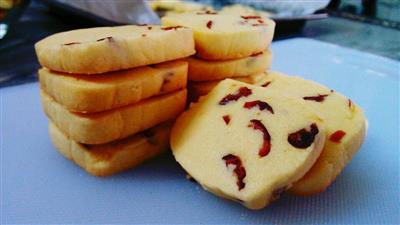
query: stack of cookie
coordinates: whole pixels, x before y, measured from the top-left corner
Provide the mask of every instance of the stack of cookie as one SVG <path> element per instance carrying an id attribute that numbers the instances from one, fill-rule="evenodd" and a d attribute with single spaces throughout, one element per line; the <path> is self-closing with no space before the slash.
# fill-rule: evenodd
<path id="1" fill-rule="evenodd" d="M 188 58 L 189 68 L 188 76 L 189 84 L 189 93 L 191 100 L 196 100 L 199 96 L 207 94 L 218 82 L 226 78 L 231 78 L 254 84 L 263 76 L 265 71 L 270 67 L 272 56 L 268 48 L 272 40 L 274 32 L 275 24 L 272 20 L 258 16 L 252 16 L 244 15 L 240 16 L 232 15 L 225 15 L 210 11 L 199 12 L 169 15 L 162 18 L 162 24 L 168 26 L 182 26 L 191 28 L 194 32 L 194 36 L 197 54 L 195 56 Z"/>
<path id="2" fill-rule="evenodd" d="M 61 154 L 73 161 L 93 175 L 104 176 L 128 169 L 168 149 L 169 132 L 172 121 L 183 111 L 186 101 L 187 62 L 178 59 L 185 58 L 195 53 L 192 30 L 183 27 L 135 26 L 128 26 L 96 28 L 77 30 L 55 34 L 42 40 L 35 45 L 37 56 L 42 67 L 39 71 L 43 109 L 50 120 L 50 135 L 54 144 Z"/>

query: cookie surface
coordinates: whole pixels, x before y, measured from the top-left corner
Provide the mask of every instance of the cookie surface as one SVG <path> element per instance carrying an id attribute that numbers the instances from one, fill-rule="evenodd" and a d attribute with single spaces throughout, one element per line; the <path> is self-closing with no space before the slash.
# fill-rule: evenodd
<path id="1" fill-rule="evenodd" d="M 70 112 L 60 104 L 55 101 L 48 95 L 41 90 L 41 98 L 43 107 L 46 114 L 56 125 L 59 128 L 68 135 L 71 139 L 84 144 L 101 144 L 116 140 L 121 139 L 147 129 L 163 122 L 176 118 L 184 109 L 186 101 L 186 90 L 182 90 L 171 93 L 146 99 L 135 104 L 115 109 L 97 113 L 86 114 Z"/>
<path id="2" fill-rule="evenodd" d="M 196 100 L 199 97 L 208 94 L 217 84 L 223 80 L 216 80 L 214 81 L 193 82 L 188 82 L 188 89 L 189 95 L 193 97 L 192 99 Z M 237 77 L 231 78 L 235 80 L 236 80 L 250 84 L 255 84 L 263 80 L 266 74 L 264 71 L 263 73 L 259 73 L 248 76 L 242 77 Z"/>
<path id="3" fill-rule="evenodd" d="M 315 164 L 305 176 L 293 185 L 289 191 L 294 194 L 301 195 L 310 195 L 319 193 L 323 191 L 331 184 L 344 168 L 361 146 L 364 140 L 366 131 L 366 119 L 361 108 L 349 99 L 341 94 L 317 83 L 299 77 L 289 76 L 279 73 L 273 72 L 265 76 L 263 80 L 259 84 L 266 85 L 267 83 L 266 91 L 280 91 L 286 95 L 296 98 L 302 101 L 314 110 L 323 119 L 326 129 L 326 139 L 324 148 L 320 156 Z"/>
<path id="4" fill-rule="evenodd" d="M 41 88 L 58 102 L 63 105 L 70 111 L 86 113 L 90 113 L 103 111 L 135 103 L 150 97 L 182 89 L 186 87 L 187 73 L 187 62 L 181 61 L 174 61 L 155 65 L 151 67 L 142 67 L 133 69 L 114 72 L 110 74 L 93 75 L 89 76 L 85 75 L 72 75 L 56 72 L 43 68 L 39 70 L 39 77 Z"/>
<path id="5" fill-rule="evenodd" d="M 50 121 L 49 126 L 49 131 L 52 142 L 59 152 L 67 158 L 73 161 L 89 173 L 96 176 L 107 176 L 129 169 L 138 165 L 144 161 L 160 154 L 169 148 L 169 136 L 171 123 L 167 123 L 157 126 L 146 131 L 126 138 L 122 140 L 100 145 L 84 145 L 72 140 L 52 123 Z"/>
<path id="6" fill-rule="evenodd" d="M 266 71 L 270 67 L 272 60 L 272 56 L 271 51 L 267 50 L 267 51 L 257 53 L 251 56 L 239 59 L 227 60 L 203 60 L 198 58 L 192 57 L 187 58 L 188 64 L 189 62 L 188 79 L 191 81 L 202 81 L 221 80 L 226 78 L 241 77 L 249 76 L 249 75 Z"/>
<path id="7" fill-rule="evenodd" d="M 153 64 L 177 59 L 189 56 L 195 53 L 192 30 L 185 28 L 168 28 L 155 25 L 144 26 L 128 25 L 127 26 L 107 27 L 81 29 L 58 33 L 50 36 L 36 43 L 35 46 L 36 54 L 41 65 L 52 70 L 68 73 L 81 74 L 96 74 Z"/>
<path id="8" fill-rule="evenodd" d="M 264 207 L 292 184 L 303 176 L 311 167 L 319 155 L 323 145 L 325 136 L 323 126 L 318 116 L 311 111 L 300 101 L 290 98 L 283 97 L 278 93 L 266 92 L 263 88 L 230 79 L 226 79 L 218 84 L 211 92 L 178 118 L 171 132 L 171 147 L 175 158 L 188 173 L 207 190 L 219 196 L 238 201 L 252 209 L 259 209 Z"/>
<path id="9" fill-rule="evenodd" d="M 197 54 L 195 55 L 200 58 L 212 60 L 217 60 L 236 59 L 246 57 L 263 51 L 267 49 L 271 42 L 273 37 L 275 26 L 275 22 L 269 19 L 263 18 L 256 16 L 254 17 L 246 15 L 242 17 L 239 15 L 226 15 L 203 12 L 187 13 L 168 16 L 162 18 L 162 24 L 166 26 L 184 26 L 193 29 Z"/>

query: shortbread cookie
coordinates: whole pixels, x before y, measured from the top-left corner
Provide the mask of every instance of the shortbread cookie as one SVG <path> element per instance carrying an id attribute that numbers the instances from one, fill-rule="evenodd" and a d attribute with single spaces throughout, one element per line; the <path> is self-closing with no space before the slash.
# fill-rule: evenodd
<path id="1" fill-rule="evenodd" d="M 35 44 L 35 48 L 38 59 L 41 65 L 55 71 L 78 74 L 96 74 L 125 69 L 173 60 L 189 56 L 195 53 L 194 47 L 193 34 L 190 29 L 181 27 L 163 27 L 155 25 L 145 25 L 141 26 L 134 25 L 92 28 L 75 30 L 54 34 L 42 40 Z"/>
<path id="2" fill-rule="evenodd" d="M 49 127 L 49 131 L 52 142 L 60 153 L 77 164 L 91 174 L 97 176 L 107 176 L 129 169 L 138 165 L 144 161 L 158 155 L 169 148 L 169 136 L 171 123 L 162 124 L 138 134 L 126 138 L 122 140 L 100 145 L 85 145 L 72 140 L 52 123 L 50 122 Z"/>
<path id="3" fill-rule="evenodd" d="M 154 126 L 160 123 L 176 118 L 184 109 L 186 100 L 186 90 L 182 90 L 176 92 L 147 99 L 135 104 L 103 112 L 89 114 L 75 113 L 69 111 L 60 104 L 55 101 L 48 95 L 42 91 L 41 93 L 44 110 L 47 116 L 64 132 L 73 140 L 86 144 L 101 144 L 124 138 Z"/>
<path id="4" fill-rule="evenodd" d="M 155 65 L 152 67 L 142 67 L 133 69 L 114 72 L 109 74 L 93 75 L 89 76 L 85 75 L 72 75 L 51 71 L 44 68 L 39 70 L 39 78 L 42 89 L 70 111 L 86 113 L 90 113 L 103 111 L 135 103 L 147 98 L 157 95 L 163 94 L 182 89 L 186 87 L 187 73 L 187 63 L 183 61 L 174 61 Z"/>
<path id="5" fill-rule="evenodd" d="M 189 62 L 188 79 L 191 81 L 202 81 L 221 80 L 227 78 L 242 77 L 247 76 L 251 74 L 260 73 L 266 71 L 270 67 L 272 59 L 272 53 L 268 50 L 266 51 L 257 53 L 247 57 L 239 59 L 225 60 L 216 60 L 212 61 L 208 60 L 203 60 L 198 58 L 192 57 L 187 58 L 188 64 Z"/>
<path id="6" fill-rule="evenodd" d="M 158 13 L 167 13 L 171 12 L 176 13 L 180 13 L 196 11 L 209 10 L 214 10 L 211 6 L 203 4 L 196 2 L 192 2 L 177 0 L 153 0 L 149 2 L 152 9 L 152 10 Z"/>
<path id="7" fill-rule="evenodd" d="M 323 120 L 326 127 L 326 140 L 325 145 L 320 157 L 312 168 L 304 177 L 294 184 L 290 191 L 291 193 L 299 195 L 307 195 L 316 194 L 322 192 L 331 184 L 344 168 L 361 146 L 364 140 L 366 132 L 366 119 L 361 108 L 349 99 L 341 94 L 315 82 L 303 79 L 299 77 L 288 76 L 274 72 L 267 75 L 264 80 L 259 82 L 259 84 L 266 86 L 266 90 L 278 91 L 301 100 L 313 109 Z"/>
<path id="8" fill-rule="evenodd" d="M 278 197 L 280 193 L 290 187 L 292 183 L 301 178 L 311 168 L 321 151 L 324 143 L 325 135 L 324 127 L 319 117 L 314 113 L 302 102 L 293 98 L 282 97 L 279 92 L 266 92 L 263 88 L 230 79 L 226 79 L 218 84 L 211 92 L 178 118 L 171 132 L 171 147 L 175 158 L 190 175 L 206 189 L 217 195 L 240 202 L 250 209 L 259 209 L 264 207 L 272 200 Z"/>
<path id="9" fill-rule="evenodd" d="M 196 13 L 187 13 L 168 16 L 162 18 L 162 24 L 166 26 L 185 26 L 193 29 L 197 54 L 197 57 L 212 60 L 217 60 L 236 59 L 246 57 L 263 51 L 267 49 L 271 42 L 273 37 L 275 25 L 274 21 L 256 16 L 242 15 L 244 16 L 224 15 L 212 12 L 198 12 Z"/>
<path id="10" fill-rule="evenodd" d="M 199 97 L 208 94 L 221 80 L 217 80 L 213 81 L 195 82 L 189 82 L 188 85 L 188 90 L 190 94 L 193 98 L 191 99 L 195 100 Z M 260 80 L 264 79 L 264 78 L 266 74 L 264 71 L 263 73 L 259 73 L 244 77 L 236 77 L 232 78 L 232 79 L 251 84 L 255 84 L 260 82 Z"/>

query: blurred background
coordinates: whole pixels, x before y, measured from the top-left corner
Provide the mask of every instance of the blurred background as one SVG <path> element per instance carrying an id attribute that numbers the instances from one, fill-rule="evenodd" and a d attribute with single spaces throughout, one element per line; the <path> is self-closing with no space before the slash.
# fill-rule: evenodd
<path id="1" fill-rule="evenodd" d="M 53 33 L 80 28 L 126 24 L 158 24 L 160 17 L 169 13 L 180 13 L 188 11 L 209 10 L 216 10 L 229 14 L 242 15 L 247 14 L 264 16 L 273 18 L 277 23 L 274 41 L 291 38 L 302 37 L 311 38 L 398 60 L 400 60 L 400 0 L 273 0 L 255 1 L 233 0 L 209 0 L 187 1 L 159 0 L 150 1 L 142 0 L 109 0 L 105 1 L 93 0 L 0 0 L 0 87 L 36 81 L 36 72 L 39 67 L 36 58 L 33 45 L 39 40 Z"/>

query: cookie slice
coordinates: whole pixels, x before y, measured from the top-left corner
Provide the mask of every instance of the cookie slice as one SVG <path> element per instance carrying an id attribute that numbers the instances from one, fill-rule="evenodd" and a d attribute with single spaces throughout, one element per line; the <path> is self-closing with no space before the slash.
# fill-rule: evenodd
<path id="1" fill-rule="evenodd" d="M 188 79 L 191 81 L 202 81 L 221 80 L 226 78 L 243 77 L 247 76 L 251 74 L 260 73 L 266 71 L 270 67 L 272 59 L 271 51 L 267 50 L 266 51 L 260 52 L 244 58 L 229 60 L 218 60 L 214 61 L 208 60 L 203 60 L 198 58 L 192 57 L 187 58 L 189 65 Z"/>
<path id="2" fill-rule="evenodd" d="M 193 29 L 197 54 L 195 55 L 200 58 L 212 60 L 222 60 L 243 58 L 263 51 L 267 49 L 271 42 L 273 37 L 275 26 L 275 22 L 269 19 L 258 16 L 242 15 L 224 15 L 207 11 L 208 12 L 187 13 L 168 16 L 162 18 L 162 24 L 166 26 L 184 26 Z"/>
<path id="3" fill-rule="evenodd" d="M 280 193 L 290 187 L 292 183 L 301 178 L 311 168 L 321 151 L 324 143 L 325 135 L 324 127 L 319 117 L 300 101 L 292 98 L 282 97 L 279 92 L 266 92 L 263 88 L 230 79 L 226 79 L 218 84 L 211 92 L 178 118 L 171 132 L 171 147 L 175 158 L 186 171 L 207 190 L 219 196 L 240 202 L 247 207 L 253 209 L 259 209 L 264 207 L 270 202 L 278 197 Z"/>
<path id="4" fill-rule="evenodd" d="M 124 139 L 106 144 L 96 145 L 87 145 L 79 143 L 71 139 L 51 122 L 49 123 L 49 131 L 52 142 L 58 151 L 67 158 L 71 160 L 91 174 L 97 176 L 108 176 L 135 167 L 144 161 L 160 154 L 169 148 L 169 136 L 171 123 L 166 123 L 157 126 L 146 131 Z"/>
<path id="5" fill-rule="evenodd" d="M 85 113 L 90 113 L 103 111 L 135 103 L 150 97 L 175 91 L 186 87 L 187 73 L 187 62 L 181 61 L 174 61 L 155 65 L 152 67 L 143 67 L 115 72 L 109 74 L 95 75 L 90 76 L 84 75 L 72 75 L 56 72 L 43 68 L 39 70 L 39 77 L 41 88 L 58 102 L 66 107 L 69 111 Z"/>
<path id="6" fill-rule="evenodd" d="M 213 81 L 193 82 L 189 82 L 188 87 L 189 95 L 194 97 L 190 99 L 196 100 L 201 96 L 208 94 L 218 83 L 222 81 L 223 80 L 215 80 Z M 266 73 L 262 72 L 263 73 L 259 73 L 248 76 L 242 77 L 236 77 L 232 78 L 232 79 L 251 84 L 255 84 L 259 82 L 265 77 Z"/>
<path id="7" fill-rule="evenodd" d="M 96 74 L 125 69 L 158 63 L 177 59 L 189 56 L 195 53 L 194 47 L 193 34 L 191 30 L 183 27 L 163 27 L 155 25 L 126 25 L 128 26 L 105 27 L 82 29 L 58 33 L 50 36 L 36 43 L 35 46 L 36 54 L 41 65 L 52 70 L 68 73 L 81 74 Z"/>
<path id="8" fill-rule="evenodd" d="M 299 195 L 308 195 L 317 194 L 325 190 L 335 179 L 339 175 L 346 165 L 360 148 L 364 140 L 366 133 L 366 118 L 361 108 L 349 99 L 341 94 L 322 85 L 299 77 L 289 76 L 280 73 L 272 72 L 259 81 L 259 84 L 266 86 L 266 91 L 280 91 L 286 95 L 290 96 L 302 101 L 315 111 L 323 119 L 326 129 L 326 140 L 324 148 L 316 163 L 304 177 L 294 184 L 290 191 L 291 193 Z"/>
<path id="9" fill-rule="evenodd" d="M 87 114 L 77 113 L 70 112 L 60 104 L 55 101 L 48 95 L 41 90 L 41 98 L 44 110 L 47 116 L 64 132 L 73 140 L 86 144 L 103 144 L 112 141 L 124 138 L 147 129 L 163 122 L 176 118 L 184 109 L 186 101 L 186 90 L 180 90 L 172 93 L 146 99 L 135 104 L 103 112 Z"/>

